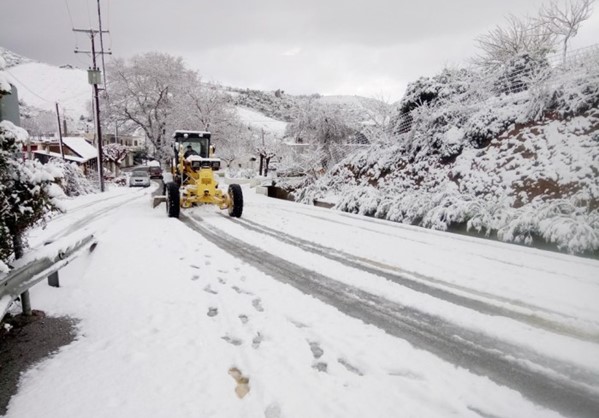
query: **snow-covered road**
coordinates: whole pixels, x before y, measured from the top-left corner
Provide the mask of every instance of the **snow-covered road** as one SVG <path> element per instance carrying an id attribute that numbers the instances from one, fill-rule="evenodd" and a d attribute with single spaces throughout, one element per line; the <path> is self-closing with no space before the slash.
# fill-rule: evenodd
<path id="1" fill-rule="evenodd" d="M 79 319 L 77 340 L 25 374 L 18 393 L 10 402 L 7 417 L 77 416 L 212 417 L 313 417 L 478 416 L 509 417 L 552 416 L 599 416 L 599 262 L 590 260 L 374 220 L 267 198 L 244 188 L 246 205 L 242 219 L 231 219 L 211 206 L 186 210 L 181 222 L 166 217 L 163 206 L 152 210 L 148 190 L 118 190 L 69 202 L 71 210 L 32 234 L 31 245 L 72 233 L 94 233 L 101 243 L 95 251 L 62 270 L 60 290 L 40 284 L 31 290 L 33 305 L 51 315 L 67 315 Z M 234 388 L 243 389 L 247 377 L 250 392 L 240 400 Z M 236 381 L 228 372 L 233 368 L 243 376 Z"/>

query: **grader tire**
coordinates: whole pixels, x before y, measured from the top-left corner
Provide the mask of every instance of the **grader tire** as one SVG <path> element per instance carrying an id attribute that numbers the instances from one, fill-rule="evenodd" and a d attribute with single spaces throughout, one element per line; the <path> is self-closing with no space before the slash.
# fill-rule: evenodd
<path id="1" fill-rule="evenodd" d="M 179 188 L 176 183 L 172 182 L 166 183 L 166 208 L 168 217 L 179 218 L 180 210 L 180 199 Z"/>
<path id="2" fill-rule="evenodd" d="M 243 198 L 241 186 L 237 184 L 231 184 L 228 189 L 228 193 L 231 203 L 228 209 L 228 212 L 231 217 L 235 217 L 240 218 L 242 214 L 243 210 Z"/>

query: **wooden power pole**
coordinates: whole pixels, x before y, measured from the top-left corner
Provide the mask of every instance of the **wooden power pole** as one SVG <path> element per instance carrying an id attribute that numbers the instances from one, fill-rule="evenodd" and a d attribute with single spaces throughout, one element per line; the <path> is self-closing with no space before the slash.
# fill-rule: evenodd
<path id="1" fill-rule="evenodd" d="M 90 74 L 89 80 L 93 87 L 96 124 L 96 133 L 98 141 L 98 165 L 100 181 L 100 188 L 101 192 L 104 192 L 103 161 L 102 138 L 99 101 L 99 90 L 98 85 L 101 81 L 93 78 Z M 88 70 L 88 74 L 93 73 L 98 74 L 100 71 L 97 65 L 96 59 L 98 55 L 112 54 L 110 53 L 112 52 L 96 51 L 95 42 L 95 38 L 97 34 L 107 33 L 109 31 L 88 29 L 73 29 L 74 32 L 79 32 L 89 34 L 91 41 L 91 51 L 83 51 L 76 49 L 74 53 L 84 53 L 91 54 L 93 66 Z"/>

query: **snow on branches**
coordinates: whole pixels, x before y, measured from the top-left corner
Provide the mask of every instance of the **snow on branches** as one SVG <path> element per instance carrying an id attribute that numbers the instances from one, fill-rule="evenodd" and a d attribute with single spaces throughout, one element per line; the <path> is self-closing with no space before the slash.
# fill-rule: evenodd
<path id="1" fill-rule="evenodd" d="M 44 166 L 36 161 L 20 162 L 18 158 L 20 151 L 20 142 L 27 137 L 26 132 L 7 121 L 1 121 L 0 126 L 0 260 L 6 262 L 14 256 L 21 257 L 24 246 L 24 235 L 27 229 L 43 219 L 46 213 L 50 210 L 56 209 L 56 199 L 64 193 L 55 183 L 63 174 L 49 166 Z"/>

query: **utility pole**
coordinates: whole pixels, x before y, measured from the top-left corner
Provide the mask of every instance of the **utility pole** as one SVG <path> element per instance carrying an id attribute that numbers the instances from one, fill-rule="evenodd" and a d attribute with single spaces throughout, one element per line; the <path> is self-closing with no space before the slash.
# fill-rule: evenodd
<path id="1" fill-rule="evenodd" d="M 93 87 L 96 122 L 96 131 L 98 142 L 98 166 L 100 181 L 100 191 L 104 193 L 103 163 L 102 138 L 100 117 L 99 98 L 99 90 L 98 86 L 101 82 L 101 73 L 97 66 L 96 59 L 97 55 L 111 54 L 111 52 L 105 52 L 102 50 L 97 53 L 95 46 L 95 38 L 97 34 L 108 33 L 108 31 L 95 30 L 91 29 L 73 29 L 74 32 L 80 32 L 88 34 L 91 40 L 91 51 L 81 51 L 77 49 L 73 52 L 78 53 L 86 53 L 91 54 L 93 66 L 88 71 L 88 81 Z"/>
<path id="2" fill-rule="evenodd" d="M 58 102 L 55 103 L 56 108 L 56 112 L 58 125 L 59 143 L 59 147 L 60 151 L 63 161 L 65 160 L 63 144 L 63 140 L 61 127 L 61 123 L 59 111 Z"/>

